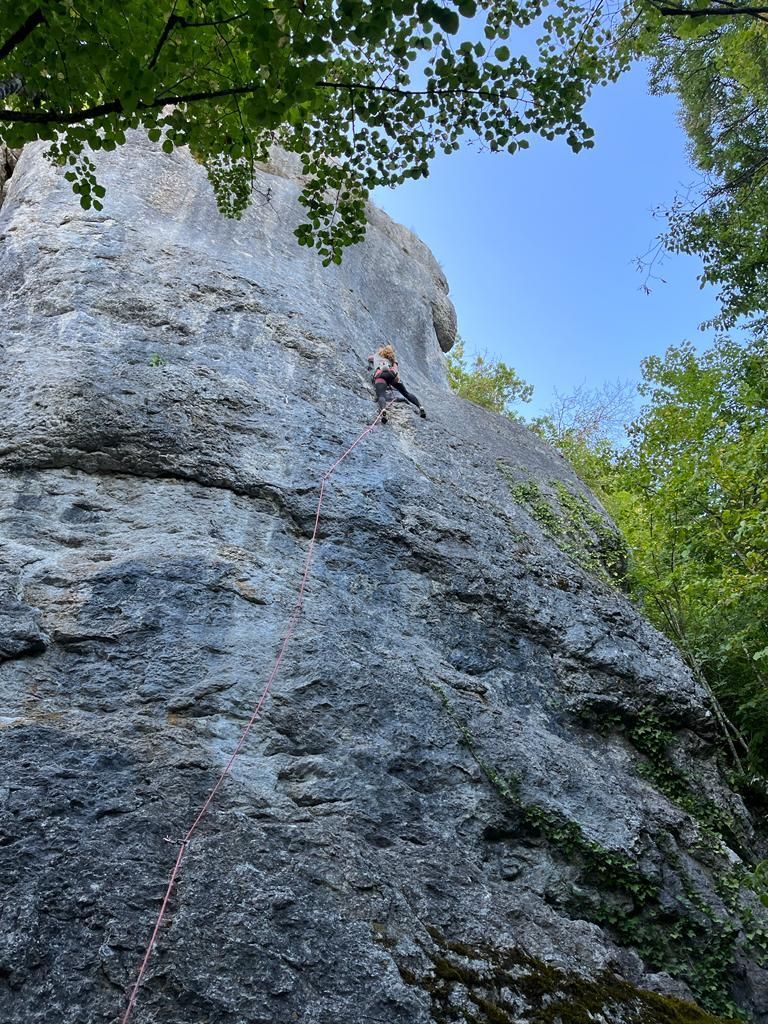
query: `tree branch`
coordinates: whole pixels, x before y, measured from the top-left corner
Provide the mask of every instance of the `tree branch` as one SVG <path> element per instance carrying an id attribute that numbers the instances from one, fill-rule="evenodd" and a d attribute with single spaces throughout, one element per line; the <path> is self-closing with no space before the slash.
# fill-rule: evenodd
<path id="1" fill-rule="evenodd" d="M 45 22 L 45 19 L 41 9 L 37 8 L 26 20 L 6 41 L 0 48 L 0 61 L 6 57 L 22 42 L 28 37 L 37 26 Z"/>
<path id="2" fill-rule="evenodd" d="M 121 101 L 113 100 L 76 111 L 21 111 L 0 109 L 0 120 L 15 123 L 72 125 L 113 113 L 124 113 Z M 389 93 L 401 96 L 434 95 L 462 96 L 473 95 L 488 99 L 498 100 L 508 98 L 502 93 L 457 88 L 452 89 L 406 90 L 393 87 L 319 80 L 316 87 Z M 180 95 L 158 96 L 148 103 L 141 102 L 136 106 L 137 111 L 154 109 L 167 105 L 176 105 L 250 94 L 265 87 L 260 83 L 251 83 L 219 90 L 210 90 Z"/>
<path id="3" fill-rule="evenodd" d="M 153 69 L 159 57 L 160 53 L 174 26 L 180 20 L 175 13 L 176 2 L 175 1 L 172 11 L 168 18 L 150 59 L 147 65 L 148 71 Z"/>
<path id="4" fill-rule="evenodd" d="M 161 51 L 174 28 L 186 29 L 191 28 L 216 27 L 230 23 L 249 16 L 249 12 L 243 12 L 226 18 L 206 20 L 193 22 L 175 14 L 175 3 L 174 10 L 169 16 L 153 53 L 147 66 L 150 71 L 155 67 Z"/>
<path id="5" fill-rule="evenodd" d="M 195 22 L 190 21 L 182 17 L 177 18 L 177 24 L 181 27 L 185 28 L 216 27 L 228 24 L 246 17 L 250 17 L 250 12 L 245 11 L 225 18 L 219 19 L 206 20 Z"/>
<path id="6" fill-rule="evenodd" d="M 692 9 L 679 6 L 667 6 L 654 2 L 654 6 L 663 16 L 674 17 L 699 18 L 706 17 L 729 17 L 739 15 L 749 16 L 765 20 L 764 16 L 768 14 L 768 7 L 760 7 L 740 6 L 725 4 L 717 7 Z"/>
<path id="7" fill-rule="evenodd" d="M 731 194 L 744 185 L 749 184 L 768 163 L 768 153 L 763 152 L 760 158 L 749 164 L 733 178 L 725 180 L 707 192 L 707 201 Z"/>
<path id="8" fill-rule="evenodd" d="M 336 82 L 321 80 L 314 84 L 319 87 L 338 89 L 359 90 L 373 92 L 384 92 L 400 96 L 439 95 L 455 95 L 466 96 L 471 95 L 489 99 L 497 100 L 510 98 L 504 93 L 493 92 L 477 89 L 450 88 L 442 89 L 407 90 L 392 86 L 387 86 L 364 83 Z"/>
<path id="9" fill-rule="evenodd" d="M 73 125 L 109 114 L 125 112 L 120 100 L 113 100 L 76 111 L 26 111 L 0 110 L 0 122 L 5 121 L 17 123 Z M 252 93 L 264 87 L 260 84 L 252 83 L 243 86 L 178 95 L 155 97 L 151 102 L 141 102 L 136 106 L 137 111 L 154 109 L 168 105 L 177 105 Z"/>

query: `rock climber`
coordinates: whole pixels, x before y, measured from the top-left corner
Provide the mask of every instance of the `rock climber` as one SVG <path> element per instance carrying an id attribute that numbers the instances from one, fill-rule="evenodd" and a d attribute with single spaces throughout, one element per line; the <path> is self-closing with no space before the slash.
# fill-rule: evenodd
<path id="1" fill-rule="evenodd" d="M 396 354 L 394 348 L 390 345 L 386 345 L 378 349 L 376 353 L 368 357 L 369 369 L 373 370 L 373 380 L 378 406 L 382 410 L 381 423 L 387 423 L 387 417 L 386 408 L 387 404 L 386 393 L 388 387 L 392 387 L 400 393 L 405 399 L 418 408 L 421 417 L 426 419 L 426 411 L 417 397 L 408 391 L 400 378 Z"/>

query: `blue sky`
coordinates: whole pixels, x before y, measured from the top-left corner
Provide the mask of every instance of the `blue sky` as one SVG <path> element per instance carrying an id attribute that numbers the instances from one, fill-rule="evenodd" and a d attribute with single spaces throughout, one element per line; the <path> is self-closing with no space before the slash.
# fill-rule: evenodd
<path id="1" fill-rule="evenodd" d="M 653 212 L 697 177 L 686 158 L 684 133 L 677 122 L 674 99 L 648 95 L 645 69 L 639 66 L 619 81 L 596 92 L 587 109 L 587 119 L 596 132 L 596 148 L 573 155 L 564 142 L 539 140 L 516 155 L 481 153 L 469 148 L 435 161 L 429 178 L 375 193 L 374 200 L 396 220 L 414 230 L 430 247 L 446 272 L 467 348 L 501 358 L 535 387 L 534 401 L 526 410 L 537 414 L 551 402 L 554 388 L 563 393 L 586 381 L 590 385 L 618 379 L 639 379 L 641 358 L 687 339 L 704 345 L 710 337 L 697 329 L 715 310 L 714 292 L 698 286 L 699 261 L 685 256 L 667 257 L 658 272 L 667 282 L 650 281 L 651 295 L 642 292 L 643 278 L 632 262 L 647 250 L 664 224 Z"/>

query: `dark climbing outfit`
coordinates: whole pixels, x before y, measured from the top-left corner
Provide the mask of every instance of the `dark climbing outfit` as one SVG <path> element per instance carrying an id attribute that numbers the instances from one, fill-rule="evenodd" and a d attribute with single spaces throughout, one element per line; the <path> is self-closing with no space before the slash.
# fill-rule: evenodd
<path id="1" fill-rule="evenodd" d="M 372 378 L 376 395 L 376 400 L 380 409 L 384 410 L 387 404 L 386 391 L 390 387 L 396 390 L 407 400 L 421 411 L 422 407 L 418 398 L 408 391 L 400 379 L 397 364 L 390 363 L 389 366 L 381 366 L 377 367 Z"/>

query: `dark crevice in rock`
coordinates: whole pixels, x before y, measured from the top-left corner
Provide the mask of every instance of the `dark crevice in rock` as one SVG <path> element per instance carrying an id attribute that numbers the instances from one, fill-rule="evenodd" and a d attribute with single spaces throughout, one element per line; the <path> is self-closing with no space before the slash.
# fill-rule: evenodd
<path id="1" fill-rule="evenodd" d="M 7 645 L 7 640 L 0 641 L 0 664 L 20 660 L 32 658 L 43 654 L 47 649 L 47 645 L 44 639 L 40 637 L 28 639 L 20 649 L 10 649 Z"/>
<path id="2" fill-rule="evenodd" d="M 47 648 L 47 640 L 39 626 L 39 611 L 9 593 L 0 592 L 0 663 L 29 658 L 43 654 Z M 3 565 L 0 565 L 0 582 L 4 582 L 2 576 Z"/>
<path id="3" fill-rule="evenodd" d="M 21 149 L 12 149 L 4 145 L 0 144 L 0 206 L 1 208 L 5 198 L 7 187 L 7 183 L 13 175 L 19 157 L 21 153 Z"/>

